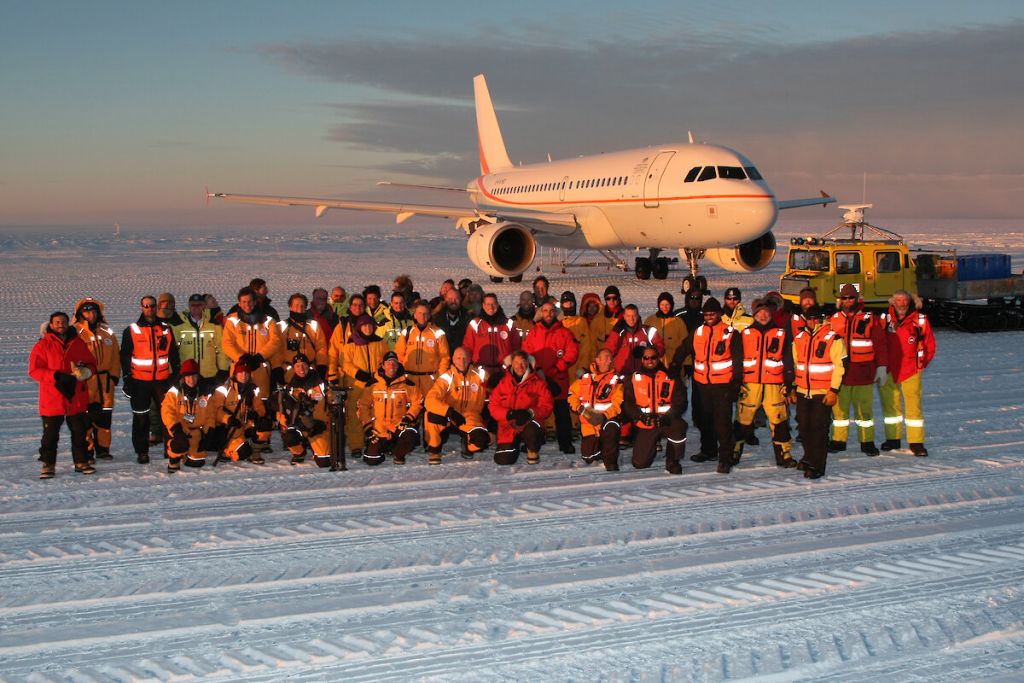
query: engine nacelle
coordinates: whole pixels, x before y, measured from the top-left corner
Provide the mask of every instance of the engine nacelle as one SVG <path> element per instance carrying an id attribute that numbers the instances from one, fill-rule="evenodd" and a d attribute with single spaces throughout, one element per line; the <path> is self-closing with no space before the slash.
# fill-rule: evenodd
<path id="1" fill-rule="evenodd" d="M 536 256 L 536 242 L 528 229 L 519 224 L 504 222 L 486 225 L 478 228 L 468 237 L 467 250 L 469 258 L 474 265 L 486 274 L 497 277 L 508 277 L 521 274 L 529 268 Z"/>
<path id="2" fill-rule="evenodd" d="M 706 250 L 705 256 L 714 263 L 726 271 L 740 273 L 757 271 L 766 267 L 772 260 L 776 252 L 776 239 L 770 231 L 754 240 L 731 248 L 712 248 Z"/>

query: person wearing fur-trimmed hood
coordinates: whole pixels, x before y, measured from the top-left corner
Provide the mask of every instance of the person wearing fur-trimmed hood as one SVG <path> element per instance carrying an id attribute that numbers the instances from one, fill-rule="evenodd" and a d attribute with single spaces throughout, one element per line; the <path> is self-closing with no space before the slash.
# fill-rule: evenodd
<path id="1" fill-rule="evenodd" d="M 88 463 L 86 433 L 88 422 L 87 412 L 89 396 L 86 381 L 97 372 L 96 360 L 86 344 L 80 339 L 76 329 L 69 322 L 69 316 L 63 312 L 54 312 L 40 328 L 41 337 L 33 347 L 29 357 L 29 374 L 39 385 L 39 409 L 43 430 L 39 452 L 43 464 L 40 479 L 48 479 L 54 476 L 60 428 L 66 419 L 71 432 L 72 456 L 76 471 L 85 474 L 93 474 L 96 470 Z"/>

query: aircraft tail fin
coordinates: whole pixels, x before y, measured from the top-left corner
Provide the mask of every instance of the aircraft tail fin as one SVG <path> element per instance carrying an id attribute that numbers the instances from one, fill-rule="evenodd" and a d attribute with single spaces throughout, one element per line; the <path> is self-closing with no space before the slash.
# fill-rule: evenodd
<path id="1" fill-rule="evenodd" d="M 474 77 L 474 91 L 481 173 L 486 174 L 512 167 L 498 123 L 484 75 L 480 74 Z"/>

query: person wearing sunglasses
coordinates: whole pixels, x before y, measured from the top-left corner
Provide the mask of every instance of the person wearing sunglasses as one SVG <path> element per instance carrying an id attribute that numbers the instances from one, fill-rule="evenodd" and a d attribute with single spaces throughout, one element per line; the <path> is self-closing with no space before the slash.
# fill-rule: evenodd
<path id="1" fill-rule="evenodd" d="M 604 289 L 604 305 L 591 321 L 591 328 L 594 339 L 594 348 L 599 349 L 605 346 L 606 341 L 615 327 L 621 320 L 623 313 L 621 294 L 617 286 L 611 285 Z M 584 305 L 584 313 L 586 316 L 586 309 Z"/>
<path id="2" fill-rule="evenodd" d="M 628 375 L 624 390 L 623 413 L 636 426 L 632 458 L 633 467 L 637 469 L 649 468 L 653 462 L 658 444 L 663 436 L 667 441 L 665 467 L 668 473 L 677 475 L 682 473 L 681 462 L 684 456 L 688 425 L 682 416 L 686 409 L 686 393 L 682 380 L 669 374 L 661 361 L 661 355 L 652 347 L 647 347 L 640 356 L 641 369 Z"/>
<path id="3" fill-rule="evenodd" d="M 885 337 L 885 324 L 879 314 L 864 309 L 857 290 L 851 283 L 842 285 L 837 302 L 837 310 L 828 321 L 832 330 L 842 338 L 848 349 L 848 356 L 844 362 L 846 367 L 837 403 L 833 408 L 832 434 L 828 449 L 830 453 L 845 451 L 851 419 L 851 412 L 855 414 L 861 452 L 869 456 L 876 456 L 880 453 L 874 442 L 875 431 L 873 415 L 874 385 L 883 385 L 887 377 L 888 353 Z"/>
<path id="4" fill-rule="evenodd" d="M 747 313 L 741 301 L 742 294 L 740 288 L 732 286 L 726 289 L 724 293 L 722 304 L 723 310 L 722 318 L 726 324 L 740 332 L 754 322 L 752 316 Z"/>
<path id="5" fill-rule="evenodd" d="M 168 323 L 157 317 L 157 298 L 147 295 L 140 300 L 141 313 L 138 320 L 124 329 L 120 349 L 120 356 L 123 382 L 122 391 L 130 400 L 133 414 L 132 441 L 138 463 L 145 464 L 149 462 L 150 434 L 151 421 L 150 410 L 154 404 L 159 408 L 178 373 L 179 365 L 179 352 L 173 331 Z"/>

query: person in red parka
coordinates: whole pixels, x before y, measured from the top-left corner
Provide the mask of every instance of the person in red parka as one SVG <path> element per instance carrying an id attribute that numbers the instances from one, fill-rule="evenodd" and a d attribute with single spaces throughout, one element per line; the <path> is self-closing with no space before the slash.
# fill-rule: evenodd
<path id="1" fill-rule="evenodd" d="M 640 359 L 644 348 L 653 346 L 657 351 L 660 358 L 665 355 L 665 345 L 658 331 L 654 328 L 643 325 L 638 309 L 634 304 L 628 304 L 623 310 L 621 321 L 616 324 L 606 339 L 605 346 L 614 353 L 614 365 L 618 373 L 622 375 L 629 375 L 642 369 Z"/>
<path id="2" fill-rule="evenodd" d="M 528 464 L 539 463 L 539 451 L 544 439 L 543 424 L 553 410 L 553 397 L 545 382 L 534 372 L 530 356 L 521 350 L 512 353 L 506 360 L 507 370 L 491 394 L 489 406 L 491 416 L 498 422 L 497 445 L 493 460 L 500 465 L 512 465 L 518 460 L 520 441 L 526 445 Z"/>
<path id="3" fill-rule="evenodd" d="M 554 399 L 553 406 L 556 434 L 561 452 L 568 454 L 575 453 L 572 441 L 572 423 L 568 404 L 569 370 L 574 364 L 578 356 L 579 345 L 574 336 L 558 319 L 558 309 L 555 304 L 548 302 L 541 306 L 539 321 L 527 334 L 522 346 L 524 351 L 533 355 L 537 368 L 544 376 Z"/>
<path id="4" fill-rule="evenodd" d="M 49 322 L 41 327 L 42 336 L 32 349 L 29 359 L 29 375 L 39 383 L 39 408 L 43 429 L 39 452 L 43 465 L 39 478 L 48 479 L 54 476 L 60 428 L 66 419 L 71 433 L 73 459 L 76 471 L 85 474 L 93 474 L 96 470 L 88 461 L 87 431 L 89 426 L 87 412 L 89 401 L 87 380 L 97 372 L 96 359 L 88 347 L 78 336 L 76 329 L 69 324 L 69 316 L 62 312 L 55 312 L 49 317 Z"/>
<path id="5" fill-rule="evenodd" d="M 503 313 L 495 293 L 488 293 L 483 296 L 481 315 L 470 322 L 462 344 L 470 353 L 472 362 L 485 370 L 488 374 L 493 375 L 503 370 L 502 361 L 512 352 L 520 349 L 522 342 L 519 330 L 512 321 Z"/>

